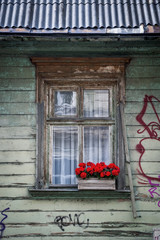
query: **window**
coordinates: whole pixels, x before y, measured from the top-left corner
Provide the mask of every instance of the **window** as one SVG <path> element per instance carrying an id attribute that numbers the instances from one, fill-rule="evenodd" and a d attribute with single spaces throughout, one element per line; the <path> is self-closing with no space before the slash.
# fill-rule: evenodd
<path id="1" fill-rule="evenodd" d="M 37 188 L 72 188 L 76 187 L 76 182 L 75 169 L 80 162 L 86 162 L 91 161 L 95 163 L 103 161 L 107 164 L 114 162 L 120 166 L 121 172 L 124 168 L 123 149 L 121 138 L 119 119 L 119 112 L 118 107 L 120 101 L 124 101 L 125 93 L 124 69 L 127 59 L 90 58 L 92 59 L 78 58 L 32 58 L 32 62 L 36 64 L 37 68 L 37 91 L 38 113 L 38 139 L 37 178 Z M 121 173 L 120 180 L 117 187 L 121 189 L 124 185 L 124 174 Z"/>
<path id="2" fill-rule="evenodd" d="M 113 147 L 112 140 L 115 123 L 113 107 L 113 101 L 114 87 L 107 86 L 106 84 L 100 86 L 94 86 L 94 81 L 86 86 L 85 82 L 79 83 L 74 83 L 70 82 L 71 88 L 69 90 L 68 86 L 62 86 L 60 80 L 56 87 L 54 85 L 54 81 L 52 81 L 53 86 L 48 86 L 48 111 L 46 124 L 50 130 L 50 139 L 49 143 L 50 147 L 50 161 L 49 165 L 50 173 L 50 184 L 62 184 L 67 185 L 76 184 L 75 168 L 77 167 L 80 162 L 86 162 L 91 161 L 95 163 L 103 161 L 108 164 L 113 161 Z M 76 84 L 75 88 L 72 89 L 72 84 Z"/>

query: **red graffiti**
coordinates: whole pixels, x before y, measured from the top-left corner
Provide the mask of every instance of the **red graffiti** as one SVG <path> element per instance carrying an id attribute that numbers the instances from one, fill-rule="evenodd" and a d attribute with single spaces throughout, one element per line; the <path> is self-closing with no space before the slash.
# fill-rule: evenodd
<path id="1" fill-rule="evenodd" d="M 144 138 L 137 144 L 136 149 L 140 154 L 139 161 L 139 169 L 137 169 L 138 173 L 143 177 L 139 178 L 142 181 L 138 183 L 144 184 L 151 183 L 151 179 L 152 180 L 160 182 L 160 177 L 152 177 L 147 175 L 143 169 L 142 164 L 142 157 L 144 157 L 145 149 L 144 145 L 145 141 L 149 140 L 157 142 L 157 141 L 160 142 L 160 119 L 156 110 L 156 108 L 155 104 L 160 103 L 160 100 L 157 98 L 153 96 L 149 96 L 145 95 L 144 99 L 144 103 L 143 107 L 141 111 L 137 116 L 136 119 L 140 124 L 142 127 L 143 125 L 143 129 L 139 129 L 136 133 L 141 134 L 147 131 L 148 135 L 149 136 Z M 147 123 L 148 119 L 147 121 L 146 115 L 148 107 L 151 107 L 152 110 L 156 120 Z"/>

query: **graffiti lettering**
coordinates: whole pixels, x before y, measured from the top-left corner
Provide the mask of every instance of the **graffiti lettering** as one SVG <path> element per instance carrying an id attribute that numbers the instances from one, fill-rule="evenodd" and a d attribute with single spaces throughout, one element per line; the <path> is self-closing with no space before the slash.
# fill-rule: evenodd
<path id="1" fill-rule="evenodd" d="M 145 184 L 149 183 L 151 187 L 154 186 L 154 187 L 149 189 L 150 196 L 153 197 L 156 195 L 160 196 L 159 192 L 158 194 L 157 191 L 157 187 L 160 186 L 160 184 L 158 183 L 153 183 L 153 181 L 160 182 L 160 176 L 156 177 L 150 176 L 144 171 L 142 163 L 142 157 L 145 158 L 145 154 L 146 148 L 145 150 L 144 143 L 148 140 L 153 141 L 156 143 L 160 143 L 160 119 L 158 114 L 156 110 L 155 103 L 160 103 L 160 100 L 157 98 L 153 96 L 149 96 L 145 95 L 144 99 L 144 103 L 143 107 L 141 111 L 137 116 L 136 119 L 140 124 L 143 128 L 142 130 L 140 129 L 136 132 L 139 134 L 141 134 L 145 132 L 145 130 L 148 134 L 148 136 L 144 138 L 137 144 L 136 149 L 140 154 L 139 161 L 139 169 L 137 169 L 138 173 L 140 174 L 141 178 L 139 176 L 140 181 L 138 182 L 141 184 Z M 144 120 L 145 115 L 147 111 L 147 109 L 149 105 L 150 105 L 155 117 L 155 120 L 150 122 L 146 122 L 146 120 Z M 158 205 L 160 208 L 160 202 L 159 200 Z"/>
<path id="2" fill-rule="evenodd" d="M 146 130 L 148 134 L 148 137 L 143 138 L 136 147 L 136 150 L 140 153 L 139 162 L 139 167 L 138 171 L 139 173 L 142 177 L 140 180 L 142 181 L 138 183 L 144 184 L 148 184 L 148 180 L 154 180 L 160 182 L 160 178 L 148 176 L 143 169 L 142 164 L 142 157 L 144 157 L 145 151 L 145 147 L 144 149 L 143 143 L 147 140 L 155 141 L 160 143 L 160 119 L 155 106 L 156 103 L 160 103 L 160 100 L 157 98 L 153 96 L 149 96 L 145 95 L 144 99 L 144 103 L 143 107 L 141 111 L 137 116 L 136 119 L 140 124 L 143 128 L 142 130 L 140 129 L 136 132 L 139 134 L 143 134 Z M 142 119 L 144 118 L 147 111 L 147 107 L 149 107 L 150 105 L 152 109 L 155 117 L 156 118 L 155 121 L 152 121 L 147 123 L 146 120 Z"/>
<path id="3" fill-rule="evenodd" d="M 152 188 L 148 190 L 150 194 L 151 197 L 154 198 L 154 194 L 159 196 L 160 198 L 160 194 L 158 193 L 157 192 L 158 189 L 157 186 L 160 186 L 160 184 L 156 184 L 151 182 L 151 180 L 149 180 L 150 185 L 152 186 L 156 186 L 157 187 L 152 187 Z M 158 201 L 158 207 L 160 207 L 160 201 Z"/>
<path id="4" fill-rule="evenodd" d="M 152 194 L 155 194 L 159 196 L 160 196 L 160 194 L 159 194 L 156 192 L 157 188 L 158 187 L 154 187 L 148 190 L 152 198 L 155 196 Z"/>
<path id="5" fill-rule="evenodd" d="M 4 209 L 2 212 L 1 210 L 1 215 L 5 216 L 4 217 L 0 222 L 0 240 L 2 238 L 4 230 L 5 230 L 5 224 L 2 222 L 8 217 L 5 213 L 4 215 L 4 212 L 10 209 L 8 208 Z"/>
<path id="6" fill-rule="evenodd" d="M 77 225 L 85 229 L 86 228 L 89 226 L 89 220 L 88 218 L 85 224 L 84 213 L 79 213 L 81 214 L 74 214 L 73 218 L 70 213 L 68 216 L 57 216 L 54 220 L 55 224 L 57 224 L 59 228 L 63 231 L 64 231 L 64 227 L 70 226 L 71 225 L 75 226 Z"/>

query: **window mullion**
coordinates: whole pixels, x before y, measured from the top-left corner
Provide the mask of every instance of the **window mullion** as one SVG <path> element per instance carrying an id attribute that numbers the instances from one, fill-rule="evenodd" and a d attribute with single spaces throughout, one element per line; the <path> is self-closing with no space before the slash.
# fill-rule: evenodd
<path id="1" fill-rule="evenodd" d="M 81 125 L 79 125 L 79 163 L 82 162 L 83 162 L 83 126 Z"/>

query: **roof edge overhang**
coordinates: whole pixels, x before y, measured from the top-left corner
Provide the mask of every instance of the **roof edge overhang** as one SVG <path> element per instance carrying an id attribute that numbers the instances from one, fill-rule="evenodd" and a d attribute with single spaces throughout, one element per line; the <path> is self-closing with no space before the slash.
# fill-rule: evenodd
<path id="1" fill-rule="evenodd" d="M 159 35 L 160 33 L 160 26 L 155 25 L 155 26 L 148 25 L 146 28 L 142 23 L 140 27 L 134 28 L 123 28 L 125 27 L 117 28 L 89 28 L 75 29 L 77 28 L 71 29 L 40 29 L 20 28 L 0 28 L 0 35 L 6 36 L 11 35 L 17 35 L 17 36 L 21 35 L 33 37 L 36 36 L 53 36 L 51 37 L 62 36 L 68 37 L 77 36 L 82 36 L 80 37 L 87 36 L 92 36 L 96 37 L 101 36 L 107 37 L 111 36 L 115 36 L 119 35 L 124 37 L 127 36 L 152 36 Z"/>

